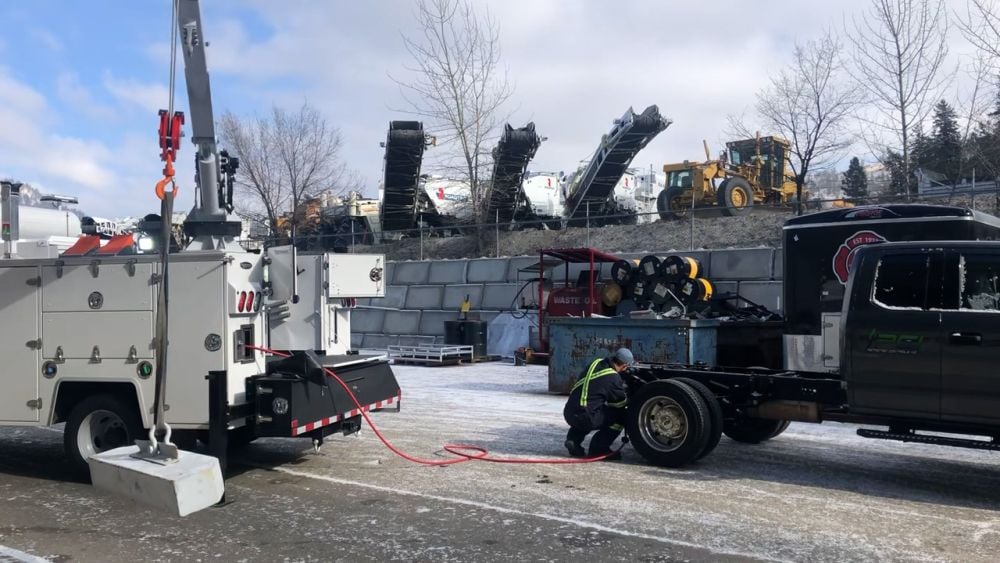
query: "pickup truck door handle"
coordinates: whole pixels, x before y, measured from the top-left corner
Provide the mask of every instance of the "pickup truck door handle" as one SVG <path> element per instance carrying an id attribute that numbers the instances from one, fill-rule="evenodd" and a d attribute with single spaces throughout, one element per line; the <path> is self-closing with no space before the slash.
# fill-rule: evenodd
<path id="1" fill-rule="evenodd" d="M 982 341 L 982 334 L 974 333 L 955 332 L 950 334 L 949 339 L 949 344 L 960 345 L 981 345 Z"/>

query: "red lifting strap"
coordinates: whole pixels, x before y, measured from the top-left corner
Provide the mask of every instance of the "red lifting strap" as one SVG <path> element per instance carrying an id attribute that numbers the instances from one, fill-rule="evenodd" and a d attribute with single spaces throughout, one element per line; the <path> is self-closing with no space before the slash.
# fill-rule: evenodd
<path id="1" fill-rule="evenodd" d="M 82 235 L 70 248 L 63 252 L 61 256 L 84 256 L 90 254 L 96 249 L 100 248 L 100 237 L 96 235 Z"/>

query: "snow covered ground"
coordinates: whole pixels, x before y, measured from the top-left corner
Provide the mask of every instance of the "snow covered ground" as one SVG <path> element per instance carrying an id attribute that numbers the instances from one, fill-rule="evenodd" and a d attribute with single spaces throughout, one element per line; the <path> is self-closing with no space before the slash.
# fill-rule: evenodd
<path id="1" fill-rule="evenodd" d="M 182 519 L 168 519 L 58 478 L 59 434 L 38 429 L 0 429 L 0 544 L 43 556 L 68 556 L 76 560 L 181 559 L 260 560 L 562 560 L 582 557 L 639 561 L 743 559 L 833 561 L 854 560 L 995 561 L 1000 545 L 1000 459 L 992 453 L 861 439 L 853 426 L 793 424 L 786 433 L 771 442 L 751 447 L 724 439 L 714 453 L 688 469 L 670 470 L 649 466 L 630 448 L 623 461 L 578 465 L 506 465 L 475 462 L 440 468 L 416 466 L 389 453 L 366 428 L 360 437 L 333 438 L 315 455 L 303 440 L 260 440 L 238 454 L 229 483 L 230 505 Z M 403 412 L 375 414 L 376 421 L 395 445 L 416 456 L 447 456 L 439 447 L 449 441 L 487 446 L 495 455 L 564 457 L 563 397 L 546 394 L 546 368 L 488 363 L 444 368 L 394 367 L 403 391 Z"/>

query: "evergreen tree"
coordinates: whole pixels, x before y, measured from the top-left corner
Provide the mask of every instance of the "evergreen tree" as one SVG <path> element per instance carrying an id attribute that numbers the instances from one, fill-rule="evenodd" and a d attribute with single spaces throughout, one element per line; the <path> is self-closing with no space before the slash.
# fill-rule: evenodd
<path id="1" fill-rule="evenodd" d="M 903 155 L 894 151 L 890 150 L 883 156 L 882 161 L 889 175 L 889 183 L 886 190 L 886 195 L 902 195 L 907 193 L 907 186 L 911 187 L 909 193 L 915 193 L 915 178 L 911 172 L 910 177 L 906 179 L 906 168 L 904 165 Z"/>
<path id="2" fill-rule="evenodd" d="M 944 175 L 949 182 L 957 181 L 961 170 L 962 148 L 962 142 L 955 110 L 946 101 L 942 100 L 937 103 L 934 110 L 932 136 L 930 143 L 932 152 L 927 168 Z"/>
<path id="3" fill-rule="evenodd" d="M 858 157 L 853 157 L 850 162 L 847 171 L 843 172 L 843 177 L 841 183 L 843 191 L 846 197 L 852 199 L 865 198 L 868 194 L 868 185 L 866 173 Z"/>

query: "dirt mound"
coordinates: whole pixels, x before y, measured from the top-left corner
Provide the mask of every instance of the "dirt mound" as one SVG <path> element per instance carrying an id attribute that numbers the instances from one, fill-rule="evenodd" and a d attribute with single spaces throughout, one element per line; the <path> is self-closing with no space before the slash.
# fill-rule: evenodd
<path id="1" fill-rule="evenodd" d="M 411 238 L 376 246 L 356 247 L 355 252 L 382 252 L 391 260 L 447 259 L 526 255 L 536 254 L 540 248 L 579 247 L 591 246 L 610 252 L 636 252 L 714 248 L 780 246 L 782 224 L 792 214 L 782 211 L 761 210 L 747 215 L 735 217 L 709 217 L 678 221 L 658 222 L 641 225 L 620 225 L 589 228 L 569 228 L 561 230 L 528 230 L 499 233 L 499 246 L 495 230 L 485 229 L 478 236 L 474 233 L 463 236 Z"/>

